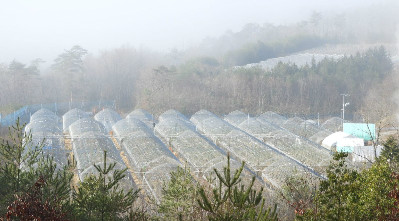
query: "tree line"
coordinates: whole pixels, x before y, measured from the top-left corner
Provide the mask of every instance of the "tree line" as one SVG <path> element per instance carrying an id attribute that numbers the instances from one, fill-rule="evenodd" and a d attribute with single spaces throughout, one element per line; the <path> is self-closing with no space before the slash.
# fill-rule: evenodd
<path id="1" fill-rule="evenodd" d="M 138 91 L 137 106 L 159 113 L 173 107 L 189 115 L 201 109 L 206 109 L 219 114 L 225 114 L 235 110 L 240 110 L 253 114 L 260 114 L 268 110 L 280 113 L 315 114 L 315 113 L 339 115 L 342 104 L 341 92 L 351 94 L 350 100 L 351 104 L 347 110 L 348 114 L 360 111 L 364 105 L 365 100 L 375 88 L 385 83 L 385 79 L 392 76 L 393 66 L 389 56 L 384 48 L 380 47 L 368 50 L 364 53 L 358 53 L 352 56 L 346 56 L 336 60 L 327 58 L 318 63 L 313 61 L 310 65 L 301 66 L 280 63 L 270 70 L 266 70 L 256 66 L 248 68 L 244 67 L 223 68 L 214 58 L 203 58 L 191 60 L 179 66 L 162 66 L 151 71 L 140 80 Z"/>
<path id="2" fill-rule="evenodd" d="M 2 86 L 0 104 L 3 113 L 24 105 L 31 104 L 76 101 L 115 101 L 118 110 L 126 112 L 136 108 L 144 108 L 155 114 L 159 114 L 168 109 L 176 109 L 188 115 L 192 114 L 201 109 L 207 109 L 218 114 L 225 114 L 237 109 L 253 114 L 259 114 L 269 110 L 282 113 L 313 114 L 317 113 L 339 115 L 341 103 L 340 93 L 351 93 L 350 104 L 346 113 L 355 113 L 360 111 L 369 97 L 374 94 L 375 89 L 384 88 L 388 91 L 395 89 L 384 86 L 393 75 L 393 66 L 388 53 L 384 47 L 370 49 L 366 52 L 340 58 L 335 60 L 327 58 L 318 63 L 314 61 L 304 66 L 280 63 L 269 71 L 256 66 L 250 67 L 235 67 L 225 68 L 217 59 L 210 57 L 193 58 L 177 65 L 162 65 L 161 60 L 148 63 L 151 54 L 127 48 L 106 52 L 97 57 L 87 55 L 87 51 L 78 45 L 58 56 L 49 73 L 39 74 L 40 60 L 27 65 L 14 61 L 7 66 L 0 66 L 0 82 Z"/>

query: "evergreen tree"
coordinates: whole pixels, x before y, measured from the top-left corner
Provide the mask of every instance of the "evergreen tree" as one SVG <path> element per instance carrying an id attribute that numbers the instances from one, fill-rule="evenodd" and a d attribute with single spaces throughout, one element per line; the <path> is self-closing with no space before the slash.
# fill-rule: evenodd
<path id="1" fill-rule="evenodd" d="M 163 186 L 162 191 L 163 197 L 158 211 L 162 214 L 164 219 L 169 220 L 179 220 L 200 219 L 201 213 L 196 201 L 197 193 L 197 188 L 193 182 L 189 169 L 185 168 L 184 169 L 179 167 L 177 170 L 170 173 L 170 181 Z"/>
<path id="2" fill-rule="evenodd" d="M 134 190 L 132 189 L 125 191 L 120 187 L 120 182 L 124 179 L 127 168 L 120 170 L 115 169 L 116 164 L 115 162 L 110 164 L 107 163 L 107 152 L 104 150 L 104 159 L 102 167 L 94 164 L 94 166 L 98 173 L 98 175 L 92 175 L 87 177 L 80 185 L 74 195 L 74 199 L 76 206 L 76 218 L 80 220 L 119 220 L 129 216 L 129 212 L 132 208 L 135 201 L 138 197 L 139 190 Z"/>
<path id="3" fill-rule="evenodd" d="M 399 182 L 399 176 L 383 157 L 381 158 L 369 168 L 359 172 L 349 168 L 345 161 L 347 153 L 335 153 L 334 160 L 327 171 L 327 180 L 321 180 L 319 189 L 316 194 L 314 205 L 307 209 L 305 214 L 297 214 L 297 220 L 392 220 L 397 220 L 399 217 L 399 190 L 398 186 Z"/>
<path id="4" fill-rule="evenodd" d="M 390 161 L 390 163 L 394 164 L 398 164 L 399 162 L 399 145 L 397 139 L 396 139 L 392 136 L 390 136 L 383 144 L 384 147 L 382 151 L 381 156 L 385 158 Z"/>
<path id="5" fill-rule="evenodd" d="M 263 188 L 259 191 L 253 189 L 253 185 L 255 181 L 255 177 L 253 177 L 250 184 L 247 188 L 243 185 L 242 186 L 240 176 L 244 167 L 244 161 L 241 166 L 241 167 L 232 173 L 230 166 L 230 155 L 227 158 L 227 165 L 223 170 L 223 174 L 222 174 L 214 168 L 214 171 L 217 177 L 218 183 L 216 187 L 212 189 L 212 193 L 207 194 L 203 186 L 199 188 L 199 197 L 198 202 L 200 207 L 209 213 L 208 218 L 210 220 L 227 220 L 231 221 L 236 220 L 277 220 L 276 206 L 273 211 L 269 208 L 265 210 L 265 199 L 263 199 L 262 194 Z"/>
<path id="6" fill-rule="evenodd" d="M 2 159 L 0 166 L 0 213 L 5 214 L 7 207 L 16 200 L 29 194 L 30 190 L 37 180 L 42 179 L 45 181 L 45 185 L 41 185 L 40 190 L 41 192 L 40 203 L 47 203 L 62 211 L 66 211 L 70 209 L 70 182 L 72 178 L 72 174 L 69 169 L 69 165 L 63 168 L 57 168 L 52 156 L 44 155 L 42 151 L 42 141 L 39 145 L 32 142 L 32 134 L 23 131 L 24 126 L 17 120 L 16 124 L 9 128 L 9 139 L 1 141 L 0 148 L 0 159 Z"/>
<path id="7" fill-rule="evenodd" d="M 312 219 L 317 220 L 356 220 L 357 214 L 352 214 L 358 212 L 353 210 L 353 206 L 352 202 L 358 200 L 358 191 L 359 187 L 357 184 L 356 180 L 359 176 L 358 172 L 349 168 L 348 167 L 346 161 L 347 153 L 335 153 L 333 158 L 334 160 L 327 170 L 327 179 L 320 182 L 320 187 L 316 196 L 316 204 L 312 211 L 307 211 L 304 217 L 300 217 L 306 220 Z"/>

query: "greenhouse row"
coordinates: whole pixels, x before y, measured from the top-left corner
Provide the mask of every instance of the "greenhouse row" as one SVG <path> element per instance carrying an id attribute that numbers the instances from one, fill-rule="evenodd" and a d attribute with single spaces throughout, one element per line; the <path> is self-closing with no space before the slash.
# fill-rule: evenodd
<path id="1" fill-rule="evenodd" d="M 70 124 L 68 129 L 72 143 L 72 148 L 74 159 L 76 162 L 76 168 L 78 172 L 79 179 L 82 181 L 88 176 L 94 174 L 98 174 L 98 172 L 94 165 L 103 166 L 105 152 L 107 157 L 105 159 L 108 165 L 115 163 L 115 170 L 120 170 L 126 168 L 126 167 L 119 153 L 111 139 L 107 135 L 107 131 L 103 124 L 86 115 L 84 112 L 78 109 L 73 109 L 63 115 L 64 125 Z M 136 186 L 129 172 L 125 171 L 125 177 L 122 181 L 121 188 L 126 189 Z M 106 115 L 99 120 L 103 120 L 108 115 Z M 111 172 L 108 176 L 112 176 Z"/>
<path id="2" fill-rule="evenodd" d="M 67 164 L 68 160 L 69 151 L 65 150 L 63 137 L 61 119 L 54 113 L 47 109 L 42 108 L 36 112 L 30 117 L 30 121 L 25 127 L 25 132 L 32 135 L 31 144 L 27 145 L 31 147 L 34 146 L 42 146 L 44 154 L 50 155 L 54 160 L 57 165 L 57 167 L 61 168 Z"/>
<path id="3" fill-rule="evenodd" d="M 323 174 L 329 163 L 332 158 L 331 152 L 321 146 L 302 138 L 302 137 L 294 134 L 287 130 L 278 127 L 270 123 L 253 118 L 241 112 L 235 111 L 226 116 L 225 120 L 240 129 L 257 138 L 267 144 L 275 148 L 294 159 L 313 169 L 319 173 Z"/>
<path id="4" fill-rule="evenodd" d="M 181 160 L 186 162 L 195 176 L 206 180 L 214 176 L 214 168 L 218 169 L 218 171 L 222 171 L 225 166 L 226 166 L 227 160 L 226 154 L 220 149 L 207 139 L 197 132 L 195 126 L 182 114 L 174 110 L 170 110 L 159 116 L 159 122 L 155 128 L 156 132 L 164 139 L 165 139 L 167 144 L 178 156 Z M 254 173 L 246 169 L 242 172 L 245 182 L 246 183 L 250 181 Z M 232 170 L 238 169 L 242 164 L 232 158 L 230 162 Z M 259 179 L 255 185 L 263 185 Z M 268 188 L 265 192 L 269 192 Z"/>
<path id="5" fill-rule="evenodd" d="M 198 129 L 206 136 L 213 140 L 217 145 L 233 155 L 237 158 L 245 161 L 251 170 L 261 173 L 261 175 L 265 181 L 273 185 L 274 187 L 279 188 L 283 185 L 286 179 L 291 176 L 300 176 L 313 170 L 286 156 L 276 149 L 264 143 L 252 136 L 210 113 L 206 111 L 200 111 L 192 116 L 192 122 L 197 122 L 196 125 Z M 243 116 L 237 112 L 233 112 L 231 116 L 226 116 L 230 121 L 236 123 L 241 120 L 249 118 L 247 116 Z"/>
<path id="6" fill-rule="evenodd" d="M 79 109 L 76 108 L 71 110 L 64 114 L 62 118 L 63 124 L 63 131 L 67 133 L 68 131 L 69 133 L 69 126 L 73 123 L 83 118 L 89 118 L 90 116 L 90 114 Z"/>
<path id="7" fill-rule="evenodd" d="M 162 194 L 162 184 L 168 180 L 170 172 L 176 170 L 177 167 L 182 165 L 167 147 L 155 136 L 153 132 L 146 124 L 141 121 L 142 117 L 134 118 L 131 116 L 119 121 L 113 125 L 112 129 L 114 136 L 119 143 L 129 162 L 130 166 L 134 171 L 135 175 L 140 179 L 141 184 L 140 186 L 146 190 L 149 195 L 154 197 L 158 203 Z"/>
<path id="8" fill-rule="evenodd" d="M 315 143 L 320 145 L 323 139 L 331 134 L 332 132 L 319 126 L 314 122 L 310 120 L 304 120 L 298 117 L 294 117 L 288 119 L 282 116 L 272 112 L 267 112 L 256 118 L 261 122 L 273 124 L 277 126 L 287 130 L 295 134 L 311 141 Z"/>

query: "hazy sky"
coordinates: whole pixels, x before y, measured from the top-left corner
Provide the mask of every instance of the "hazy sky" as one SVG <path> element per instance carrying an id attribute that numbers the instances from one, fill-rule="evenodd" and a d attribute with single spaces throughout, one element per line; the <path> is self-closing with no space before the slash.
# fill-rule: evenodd
<path id="1" fill-rule="evenodd" d="M 39 57 L 50 62 L 65 49 L 68 49 L 77 44 L 87 49 L 92 53 L 96 53 L 102 49 L 108 49 L 128 45 L 135 47 L 144 47 L 161 51 L 167 51 L 174 47 L 182 49 L 198 42 L 207 36 L 217 37 L 227 30 L 238 31 L 247 23 L 261 23 L 287 24 L 308 18 L 312 11 L 318 11 L 322 12 L 344 10 L 363 4 L 370 5 L 381 0 L 253 0 L 130 0 L 22 0 L 0 0 L 0 63 L 10 61 L 14 59 L 25 62 Z"/>

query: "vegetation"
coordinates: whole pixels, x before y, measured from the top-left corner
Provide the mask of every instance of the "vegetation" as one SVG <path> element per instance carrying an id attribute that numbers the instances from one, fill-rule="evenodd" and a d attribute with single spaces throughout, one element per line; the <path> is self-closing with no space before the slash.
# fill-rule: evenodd
<path id="1" fill-rule="evenodd" d="M 104 159 L 102 167 L 98 165 L 94 165 L 99 175 L 92 175 L 86 178 L 81 184 L 74 195 L 75 210 L 77 218 L 80 220 L 117 220 L 127 214 L 132 209 L 133 203 L 137 200 L 139 190 L 134 191 L 131 189 L 126 191 L 119 186 L 119 182 L 124 179 L 127 168 L 123 170 L 115 170 L 116 163 L 107 164 L 107 153 L 104 151 Z"/>
<path id="2" fill-rule="evenodd" d="M 162 218 L 166 220 L 190 220 L 188 219 L 203 220 L 203 213 L 197 205 L 196 199 L 198 196 L 197 187 L 194 183 L 189 169 L 185 168 L 179 168 L 170 174 L 171 176 L 169 182 L 165 183 L 162 190 L 163 196 L 162 201 L 159 206 L 158 212 L 162 214 Z"/>
<path id="3" fill-rule="evenodd" d="M 305 114 L 314 113 L 327 114 L 339 114 L 340 93 L 351 93 L 351 105 L 347 110 L 348 114 L 358 112 L 365 98 L 369 97 L 372 86 L 378 87 L 390 74 L 389 54 L 384 50 L 376 49 L 365 52 L 372 46 L 394 44 L 397 20 L 395 9 L 386 5 L 379 8 L 364 8 L 344 14 L 329 15 L 316 12 L 312 13 L 309 18 L 296 24 L 275 26 L 271 24 L 248 24 L 236 32 L 229 31 L 217 38 L 207 38 L 197 47 L 189 48 L 183 51 L 175 50 L 165 54 L 156 53 L 148 50 L 124 47 L 103 51 L 97 55 L 92 54 L 84 48 L 77 45 L 67 49 L 58 55 L 48 68 L 41 67 L 42 59 L 36 59 L 26 64 L 15 60 L 6 64 L 0 64 L 0 111 L 4 114 L 17 107 L 30 104 L 77 101 L 115 101 L 119 109 L 128 110 L 135 108 L 149 108 L 157 114 L 173 107 L 187 114 L 202 108 L 218 113 L 224 114 L 237 109 L 242 109 L 251 113 L 258 113 L 268 110 L 289 113 Z M 356 49 L 342 52 L 349 56 L 338 61 L 325 60 L 318 64 L 310 64 L 306 68 L 282 64 L 269 72 L 256 68 L 236 70 L 233 66 L 257 62 L 267 59 L 322 47 L 338 48 L 343 44 Z M 168 70 L 159 74 L 160 67 L 164 67 Z"/>
<path id="4" fill-rule="evenodd" d="M 261 220 L 266 221 L 277 220 L 276 205 L 272 211 L 270 208 L 265 208 L 265 200 L 262 196 L 263 187 L 259 190 L 254 190 L 253 185 L 255 181 L 255 177 L 253 177 L 248 187 L 247 188 L 241 184 L 241 180 L 240 176 L 242 171 L 244 168 L 244 161 L 240 168 L 233 172 L 230 167 L 230 157 L 228 156 L 227 161 L 227 165 L 223 170 L 223 174 L 222 174 L 214 168 L 214 171 L 217 177 L 217 186 L 213 188 L 210 194 L 207 194 L 204 187 L 199 188 L 199 197 L 198 202 L 200 207 L 209 213 L 208 218 L 210 221 L 223 220 L 227 221 L 240 220 Z"/>
<path id="5" fill-rule="evenodd" d="M 306 191 L 301 191 L 304 201 L 311 196 L 313 202 L 305 207 L 303 205 L 291 204 L 296 208 L 297 220 L 397 220 L 399 217 L 399 191 L 398 187 L 399 181 L 399 177 L 394 165 L 387 160 L 383 155 L 369 168 L 359 171 L 349 168 L 346 161 L 347 153 L 337 153 L 327 172 L 327 180 L 320 180 L 320 185 L 315 194 L 310 194 Z M 397 152 L 398 141 L 391 138 L 384 146 L 388 152 L 386 147 L 395 143 L 396 149 L 390 151 Z"/>
<path id="6" fill-rule="evenodd" d="M 30 220 L 34 219 L 43 220 L 118 220 L 124 217 L 136 217 L 140 214 L 131 209 L 139 191 L 127 190 L 123 190 L 119 188 L 120 182 L 124 177 L 125 170 L 114 170 L 115 164 L 107 164 L 105 157 L 103 167 L 94 165 L 100 175 L 96 176 L 90 176 L 83 182 L 79 186 L 75 192 L 71 184 L 73 175 L 71 165 L 68 165 L 63 168 L 58 168 L 52 157 L 43 154 L 41 144 L 37 145 L 32 142 L 32 135 L 23 131 L 24 126 L 17 121 L 15 126 L 10 127 L 9 138 L 1 141 L 0 150 L 0 217 L 3 215 L 5 220 L 13 220 L 17 218 L 23 220 Z M 112 175 L 109 173 L 113 171 Z"/>
<path id="7" fill-rule="evenodd" d="M 0 210 L 1 215 L 6 213 L 7 206 L 13 202 L 18 204 L 15 197 L 22 197 L 18 199 L 23 202 L 27 199 L 38 197 L 41 204 L 48 204 L 56 208 L 69 208 L 70 182 L 72 178 L 72 174 L 67 167 L 62 170 L 57 169 L 56 165 L 51 157 L 43 155 L 41 150 L 42 146 L 31 145 L 32 136 L 24 132 L 23 127 L 17 120 L 16 125 L 11 127 L 9 131 L 9 139 L 1 141 L 0 148 L 0 201 L 1 205 Z M 41 197 L 34 195 L 26 195 L 32 189 L 37 190 L 39 187 L 41 193 Z"/>
<path id="8" fill-rule="evenodd" d="M 373 86 L 380 87 L 384 80 L 392 74 L 392 64 L 385 49 L 380 47 L 352 56 L 348 56 L 337 60 L 325 59 L 320 62 L 301 67 L 291 64 L 279 64 L 271 70 L 264 70 L 258 67 L 224 69 L 220 66 L 211 65 L 198 60 L 190 61 L 179 67 L 167 67 L 163 66 L 154 70 L 145 77 L 140 79 L 137 102 L 140 107 L 158 113 L 173 108 L 188 114 L 192 114 L 201 109 L 205 109 L 218 114 L 224 114 L 238 109 L 253 114 L 260 114 L 267 110 L 280 113 L 313 114 L 318 113 L 326 115 L 339 115 L 342 104 L 342 98 L 338 95 L 343 92 L 351 94 L 350 101 L 351 105 L 347 110 L 347 117 L 362 108 L 364 99 L 368 96 Z"/>

